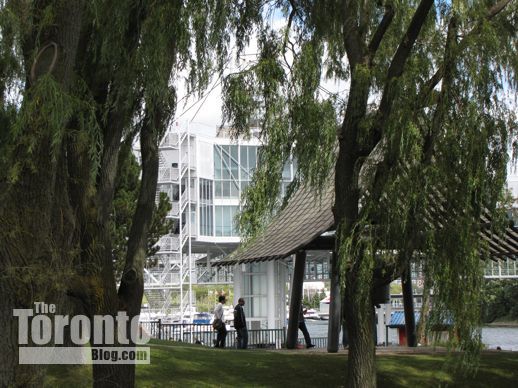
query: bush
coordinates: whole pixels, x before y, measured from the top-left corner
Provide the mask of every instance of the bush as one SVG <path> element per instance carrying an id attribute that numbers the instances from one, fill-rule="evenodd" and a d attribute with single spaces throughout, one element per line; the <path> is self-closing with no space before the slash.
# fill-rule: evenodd
<path id="1" fill-rule="evenodd" d="M 518 281 L 513 279 L 503 279 L 501 280 L 488 280 L 485 284 L 483 292 L 482 307 L 482 322 L 487 323 L 491 323 L 498 319 L 518 320 Z"/>

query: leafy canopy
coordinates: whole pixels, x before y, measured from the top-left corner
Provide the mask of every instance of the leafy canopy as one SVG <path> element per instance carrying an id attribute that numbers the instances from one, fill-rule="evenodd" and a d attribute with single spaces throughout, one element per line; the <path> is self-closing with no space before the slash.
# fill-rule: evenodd
<path id="1" fill-rule="evenodd" d="M 471 1 L 469 5 L 461 1 L 328 1 L 276 1 L 272 8 L 263 9 L 264 20 L 257 29 L 258 53 L 255 62 L 244 70 L 228 76 L 224 84 L 224 114 L 238 134 L 246 133 L 249 121 L 259 117 L 265 146 L 261 155 L 261 164 L 245 197 L 245 206 L 240 220 L 242 233 L 248 237 L 256 235 L 278 206 L 279 181 L 282 166 L 291 154 L 297 160 L 298 168 L 294 187 L 302 182 L 320 191 L 336 175 L 337 195 L 350 194 L 348 203 L 336 198 L 335 211 L 342 274 L 358 278 L 357 283 L 369 285 L 374 268 L 384 268 L 384 277 L 398 276 L 409 261 L 421 263 L 434 291 L 434 320 L 453 319 L 456 345 L 473 350 L 479 342 L 476 326 L 480 316 L 477 306 L 481 282 L 480 252 L 488 248 L 478 236 L 481 214 L 487 212 L 497 221 L 504 220 L 496 205 L 505 203 L 504 189 L 509 145 L 516 126 L 516 111 L 510 96 L 516 93 L 518 61 L 516 41 L 518 6 L 516 1 Z M 346 82 L 346 91 L 329 91 L 323 86 L 325 80 Z M 283 27 L 268 22 L 269 13 L 284 15 Z M 337 161 L 345 160 L 352 169 L 345 175 Z M 356 294 L 355 298 L 367 298 L 367 291 Z"/>

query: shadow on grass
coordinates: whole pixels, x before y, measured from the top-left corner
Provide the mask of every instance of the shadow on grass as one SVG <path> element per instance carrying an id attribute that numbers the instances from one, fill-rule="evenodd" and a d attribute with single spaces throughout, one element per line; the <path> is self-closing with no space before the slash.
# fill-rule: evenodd
<path id="1" fill-rule="evenodd" d="M 390 355 L 378 357 L 377 361 L 378 369 L 378 386 L 383 388 L 400 387 L 490 387 L 515 387 L 518 381 L 518 353 L 506 353 L 486 352 L 481 355 L 479 366 L 475 372 L 464 375 L 454 370 L 453 365 L 456 360 L 456 356 L 438 355 Z"/>
<path id="2" fill-rule="evenodd" d="M 180 387 L 189 386 L 205 387 L 222 386 L 277 386 L 281 387 L 302 386 L 314 386 L 327 387 L 334 386 L 345 378 L 345 355 L 335 356 L 339 362 L 330 363 L 327 357 L 323 354 L 304 352 L 304 355 L 256 350 L 217 349 L 186 345 L 177 345 L 172 348 L 158 345 L 153 347 L 151 365 L 138 367 L 138 387 L 169 386 L 176 386 Z"/>
<path id="3" fill-rule="evenodd" d="M 347 359 L 346 354 L 331 354 L 305 351 L 295 352 L 282 352 L 255 350 L 217 349 L 185 344 L 172 344 L 166 341 L 153 341 L 151 345 L 151 360 L 150 365 L 137 365 L 137 387 L 218 387 L 222 386 L 253 387 L 344 387 Z M 518 353 L 483 353 L 477 374 L 468 377 L 457 375 L 447 368 L 449 364 L 444 354 L 430 355 L 421 354 L 387 355 L 377 356 L 378 386 L 383 388 L 398 387 L 436 387 L 440 386 L 463 387 L 514 387 L 518 379 Z M 91 366 L 76 366 L 59 365 L 50 367 L 45 386 L 52 387 L 72 387 L 76 388 L 91 386 Z"/>

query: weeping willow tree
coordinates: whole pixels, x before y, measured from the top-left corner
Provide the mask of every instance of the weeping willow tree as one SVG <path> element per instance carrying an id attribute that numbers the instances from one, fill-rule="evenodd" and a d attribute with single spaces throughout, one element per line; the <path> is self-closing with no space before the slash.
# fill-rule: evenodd
<path id="1" fill-rule="evenodd" d="M 32 308 L 34 302 L 56 303 L 59 314 L 115 315 L 122 310 L 131 318 L 139 314 L 143 290 L 143 271 L 155 200 L 158 166 L 158 144 L 175 112 L 177 81 L 186 72 L 189 93 L 198 93 L 206 86 L 213 71 L 222 68 L 228 56 L 231 41 L 241 50 L 249 27 L 259 13 L 250 1 L 246 9 L 239 3 L 220 1 L 82 1 L 56 0 L 44 1 L 0 0 L 0 240 L 0 344 L 3 350 L 0 360 L 0 386 L 41 386 L 45 369 L 40 365 L 18 365 L 18 322 L 13 316 L 14 308 Z M 120 287 L 117 288 L 114 264 L 113 202 L 124 141 L 134 137 L 139 138 L 142 161 L 142 177 L 128 235 Z M 134 365 L 93 365 L 94 386 L 134 386 Z"/>
<path id="2" fill-rule="evenodd" d="M 503 201 L 508 144 L 517 121 L 509 97 L 516 93 L 518 2 L 509 0 L 493 1 L 420 1 L 290 0 L 274 2 L 272 21 L 281 9 L 285 19 L 284 29 L 275 29 L 267 21 L 259 28 L 257 61 L 245 70 L 228 76 L 225 81 L 224 115 L 233 125 L 237 134 L 246 133 L 249 119 L 260 114 L 265 146 L 261 156 L 261 164 L 246 195 L 246 205 L 240 219 L 242 232 L 249 237 L 257 233 L 278 206 L 279 182 L 283 165 L 291 155 L 297 160 L 298 168 L 295 185 L 302 183 L 319 191 L 329 183 L 335 186 L 334 212 L 343 304 L 350 341 L 347 387 L 375 387 L 376 383 L 372 300 L 374 287 L 400 276 L 410 263 L 420 263 L 434 293 L 432 322 L 452 321 L 451 344 L 469 359 L 480 347 L 478 299 L 482 277 L 480 261 L 485 248 L 478 236 L 481 213 L 487 212 L 500 219 L 497 205 Z M 324 78 L 344 81 L 347 90 L 331 93 L 321 85 Z"/>

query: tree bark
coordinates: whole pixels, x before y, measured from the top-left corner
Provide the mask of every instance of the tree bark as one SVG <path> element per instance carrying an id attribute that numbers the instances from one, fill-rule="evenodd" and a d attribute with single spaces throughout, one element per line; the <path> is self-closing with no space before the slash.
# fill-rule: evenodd
<path id="1" fill-rule="evenodd" d="M 330 297 L 328 331 L 328 340 L 327 351 L 330 353 L 337 353 L 339 346 L 339 337 L 342 320 L 341 317 L 341 307 L 340 284 L 340 276 L 338 256 L 335 250 L 332 255 L 331 264 Z"/>
<path id="2" fill-rule="evenodd" d="M 18 319 L 13 317 L 13 308 L 32 308 L 35 301 L 55 303 L 62 300 L 66 274 L 74 233 L 74 225 L 67 199 L 67 186 L 63 179 L 65 172 L 61 163 L 65 157 L 64 150 L 64 138 L 55 132 L 67 127 L 67 123 L 48 123 L 49 117 L 40 113 L 50 108 L 44 99 L 25 121 L 25 126 L 14 141 L 11 159 L 20 167 L 15 182 L 5 183 L 0 204 L 0 317 L 0 386 L 41 386 L 45 370 L 44 365 L 19 365 L 18 360 Z M 40 96 L 32 96 L 41 76 L 50 74 L 58 88 L 58 93 L 67 93 L 73 80 L 73 70 L 75 66 L 77 47 L 84 9 L 82 1 L 70 2 L 59 2 L 53 7 L 54 22 L 52 26 L 39 29 L 38 20 L 34 20 L 33 31 L 23 37 L 25 58 L 36 58 L 26 64 L 28 72 L 32 66 L 33 77 L 28 76 L 22 110 Z M 43 47 L 49 48 L 34 54 L 36 29 Z M 38 15 L 47 4 L 36 3 L 32 15 Z M 55 198 L 66 199 L 57 205 Z"/>
<path id="3" fill-rule="evenodd" d="M 423 294 L 422 305 L 420 313 L 420 320 L 417 329 L 417 335 L 416 333 L 417 340 L 421 345 L 426 346 L 428 345 L 427 326 L 428 315 L 430 310 L 431 304 L 431 295 L 429 281 L 425 276 L 423 288 Z"/>
<path id="4" fill-rule="evenodd" d="M 404 308 L 405 322 L 405 326 L 407 342 L 407 347 L 417 347 L 416 334 L 416 328 L 414 310 L 413 294 L 411 278 L 411 270 L 410 263 L 408 263 L 405 270 L 403 274 L 402 285 Z"/>
<path id="5" fill-rule="evenodd" d="M 162 133 L 147 120 L 141 132 L 142 178 L 139 197 L 130 232 L 125 266 L 118 293 L 121 309 L 127 311 L 129 318 L 126 332 L 131 333 L 131 320 L 140 314 L 142 300 L 144 289 L 143 271 L 146 257 L 147 237 L 152 220 L 154 209 L 159 167 L 159 137 L 157 133 Z M 120 365 L 123 372 L 123 387 L 135 386 L 135 364 Z M 156 123 L 163 130 L 165 122 L 161 116 Z M 135 344 L 130 340 L 130 346 L 134 348 Z"/>
<path id="6" fill-rule="evenodd" d="M 371 301 L 371 296 L 372 284 L 364 284 L 370 282 L 358 281 L 368 279 L 369 277 L 358 276 L 358 272 L 367 272 L 371 269 L 366 265 L 366 260 L 360 257 L 360 266 L 364 266 L 365 268 L 347 273 L 346 278 L 345 307 L 345 318 L 348 330 L 349 346 L 348 368 L 347 375 L 347 387 L 376 387 L 376 379 L 375 354 L 373 308 Z"/>
<path id="7" fill-rule="evenodd" d="M 286 346 L 288 349 L 292 349 L 296 348 L 298 333 L 299 314 L 301 306 L 303 287 L 303 283 L 305 267 L 306 251 L 300 251 L 296 253 L 291 289 L 290 304 L 289 319 L 288 323 L 287 342 Z"/>
<path id="8" fill-rule="evenodd" d="M 360 121 L 365 117 L 370 86 L 370 80 L 361 69 L 369 61 L 366 57 L 363 65 L 357 65 L 352 72 L 350 93 L 344 120 L 339 137 L 339 150 L 335 173 L 335 195 L 334 216 L 337 227 L 336 249 L 342 269 L 341 273 L 345 281 L 344 300 L 343 309 L 349 337 L 349 346 L 347 382 L 348 387 L 375 387 L 376 383 L 374 357 L 373 320 L 371 297 L 372 281 L 372 269 L 368 259 L 358 252 L 353 258 L 342 247 L 345 238 L 352 238 L 351 244 L 361 244 L 358 235 L 354 235 L 354 227 L 359 217 L 359 200 L 360 196 L 358 184 L 359 172 L 357 161 L 362 155 L 358 141 L 358 137 Z M 364 275 L 370 270 L 369 276 Z M 360 276 L 362 281 L 357 282 Z"/>

